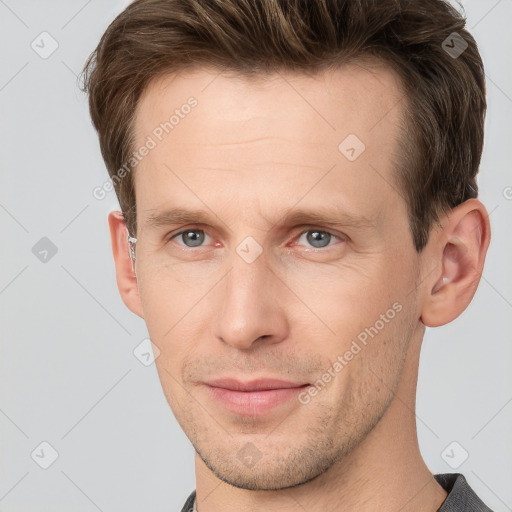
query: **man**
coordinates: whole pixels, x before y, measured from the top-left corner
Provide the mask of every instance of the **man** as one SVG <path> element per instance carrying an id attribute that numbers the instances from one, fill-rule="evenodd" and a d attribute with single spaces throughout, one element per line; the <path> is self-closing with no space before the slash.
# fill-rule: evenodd
<path id="1" fill-rule="evenodd" d="M 167 401 L 195 449 L 196 487 L 182 511 L 350 510 L 365 511 L 488 511 L 461 475 L 431 475 L 418 449 L 414 409 L 419 356 L 425 326 L 441 326 L 458 317 L 470 303 L 478 284 L 490 238 L 488 213 L 477 197 L 476 177 L 482 149 L 485 100 L 483 67 L 475 43 L 459 14 L 442 0 L 258 0 L 136 0 L 112 22 L 86 66 L 84 88 L 90 93 L 90 111 L 122 211 L 110 213 L 109 220 L 119 290 L 127 307 L 145 320 L 158 357 L 155 362 Z"/>

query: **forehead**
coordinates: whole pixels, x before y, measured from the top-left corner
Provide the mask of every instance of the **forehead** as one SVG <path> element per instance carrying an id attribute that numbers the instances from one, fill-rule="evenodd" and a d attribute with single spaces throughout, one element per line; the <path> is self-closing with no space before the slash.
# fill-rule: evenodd
<path id="1" fill-rule="evenodd" d="M 404 96 L 397 76 L 389 68 L 377 63 L 358 63 L 310 75 L 287 72 L 251 77 L 243 77 L 203 68 L 163 76 L 149 85 L 138 103 L 134 125 L 135 147 L 141 147 L 150 137 L 155 145 L 137 166 L 134 174 L 138 209 L 156 209 L 177 199 L 177 190 L 184 187 L 179 177 L 186 176 L 194 186 L 194 196 L 199 197 L 211 196 L 219 205 L 228 202 L 233 193 L 246 194 L 244 205 L 261 207 L 266 198 L 280 200 L 285 207 L 290 207 L 311 184 L 323 181 L 314 187 L 329 193 L 338 193 L 349 208 L 363 210 L 378 215 L 391 203 L 397 203 L 397 193 L 393 174 L 399 159 L 397 139 L 402 135 L 400 130 Z M 322 180 L 322 175 L 334 166 L 337 170 Z"/>
<path id="2" fill-rule="evenodd" d="M 192 96 L 198 100 L 200 115 L 195 116 L 196 126 L 202 125 L 202 133 L 213 141 L 220 140 L 224 143 L 227 132 L 235 142 L 239 133 L 240 121 L 252 121 L 250 129 L 255 129 L 255 117 L 260 117 L 262 130 L 266 133 L 277 132 L 284 123 L 299 117 L 314 127 L 321 126 L 337 133 L 335 138 L 349 128 L 362 133 L 369 129 L 373 131 L 377 124 L 386 131 L 398 121 L 402 110 L 395 107 L 404 97 L 399 78 L 390 68 L 379 62 L 367 60 L 312 74 L 295 73 L 289 71 L 249 76 L 242 76 L 234 72 L 226 73 L 213 68 L 198 68 L 165 75 L 151 81 L 142 94 L 137 106 L 134 126 L 136 137 L 149 133 L 162 122 L 166 120 Z M 295 127 L 294 134 L 312 136 L 304 125 Z M 172 136 L 189 135 L 182 126 Z M 216 122 L 215 130 L 211 130 L 212 117 Z M 236 130 L 232 130 L 231 120 L 237 123 Z"/>

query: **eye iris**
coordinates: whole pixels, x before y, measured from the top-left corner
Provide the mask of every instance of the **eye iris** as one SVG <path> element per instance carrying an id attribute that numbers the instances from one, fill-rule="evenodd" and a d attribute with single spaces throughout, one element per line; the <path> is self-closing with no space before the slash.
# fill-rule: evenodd
<path id="1" fill-rule="evenodd" d="M 307 240 L 312 246 L 317 248 L 322 247 L 326 247 L 329 243 L 331 239 L 331 234 L 326 232 L 320 231 L 310 231 L 307 235 Z"/>
<path id="2" fill-rule="evenodd" d="M 199 246 L 203 243 L 204 239 L 204 232 L 200 230 L 193 231 L 187 231 L 182 233 L 181 237 L 184 244 L 190 247 L 194 247 Z"/>

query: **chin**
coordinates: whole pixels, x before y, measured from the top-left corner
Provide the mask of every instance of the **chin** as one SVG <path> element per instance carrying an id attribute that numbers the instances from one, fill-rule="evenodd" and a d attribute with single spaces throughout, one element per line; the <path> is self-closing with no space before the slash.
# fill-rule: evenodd
<path id="1" fill-rule="evenodd" d="M 196 448 L 197 453 L 204 463 L 218 479 L 234 487 L 247 490 L 274 491 L 300 486 L 317 478 L 324 473 L 336 463 L 337 457 L 330 453 L 321 454 L 320 452 L 312 453 L 309 449 L 303 450 L 298 449 L 293 453 L 278 456 L 272 448 L 270 457 L 262 454 L 260 459 L 254 458 L 246 463 L 240 455 L 244 448 L 238 451 L 234 459 L 231 454 L 209 452 L 206 457 Z M 229 464 L 230 459 L 235 462 Z M 245 446 L 252 444 L 248 442 Z"/>

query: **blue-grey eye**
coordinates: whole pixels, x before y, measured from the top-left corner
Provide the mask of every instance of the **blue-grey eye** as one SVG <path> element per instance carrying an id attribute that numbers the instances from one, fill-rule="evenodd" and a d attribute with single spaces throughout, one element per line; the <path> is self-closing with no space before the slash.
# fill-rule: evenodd
<path id="1" fill-rule="evenodd" d="M 184 244 L 189 247 L 196 247 L 202 245 L 205 239 L 205 235 L 204 231 L 200 230 L 188 230 L 178 234 Z"/>
<path id="2" fill-rule="evenodd" d="M 307 244 L 314 248 L 323 248 L 329 246 L 332 240 L 337 238 L 339 238 L 326 231 L 316 230 L 310 230 L 301 234 L 299 238 L 299 244 L 301 239 L 305 236 Z"/>
<path id="3" fill-rule="evenodd" d="M 327 232 L 321 231 L 309 231 L 307 235 L 307 240 L 312 246 L 316 248 L 320 248 L 328 246 L 330 242 L 331 238 L 331 234 Z"/>

